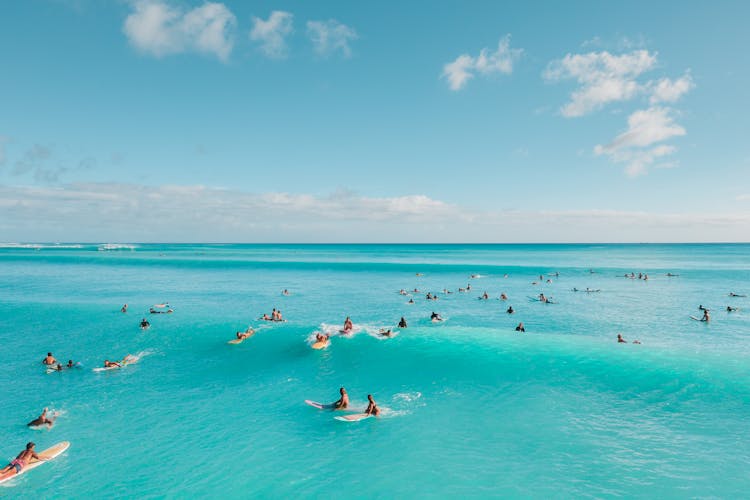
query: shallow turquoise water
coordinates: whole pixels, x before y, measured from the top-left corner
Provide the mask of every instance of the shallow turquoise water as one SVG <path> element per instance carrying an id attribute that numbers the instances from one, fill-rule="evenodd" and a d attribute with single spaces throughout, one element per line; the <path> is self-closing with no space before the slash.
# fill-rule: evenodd
<path id="1" fill-rule="evenodd" d="M 750 393 L 750 298 L 728 298 L 728 292 L 750 293 L 750 245 L 136 245 L 133 250 L 97 251 L 97 245 L 57 248 L 42 245 L 38 248 L 0 247 L 0 375 L 3 379 L 0 458 L 11 458 L 32 438 L 41 449 L 65 439 L 72 447 L 59 459 L 0 487 L 0 495 L 83 496 L 323 496 L 521 496 L 525 497 L 614 496 L 745 496 L 748 490 Z M 371 392 L 385 415 L 358 423 L 343 423 L 302 403 L 305 399 L 332 402 L 343 384 L 357 406 L 363 407 Z M 310 350 L 308 340 L 313 331 L 340 325 L 347 314 L 364 330 L 350 338 L 335 337 L 327 351 Z M 85 369 L 46 375 L 39 362 L 46 352 L 83 362 Z M 427 302 L 421 292 L 410 306 L 398 289 L 455 290 L 471 282 L 473 290 Z M 64 413 L 50 431 L 31 431 L 24 426 L 46 405 Z M 144 353 L 140 363 L 118 371 L 95 373 L 90 368 L 128 353 Z M 225 343 L 248 324 L 265 327 L 240 346 Z M 374 334 L 379 327 L 394 326 L 402 315 L 410 325 L 385 341 Z M 689 320 L 699 303 L 713 309 L 710 325 Z M 276 306 L 289 322 L 271 325 L 256 319 Z M 172 315 L 146 315 L 149 305 L 167 301 L 176 309 Z M 547 305 L 527 300 L 542 291 L 559 302 Z M 649 273 L 648 282 L 620 277 L 630 271 Z M 558 271 L 551 284 L 531 285 L 541 275 Z M 429 323 L 431 310 L 448 319 L 442 325 Z M 154 326 L 144 333 L 137 325 L 145 314 Z M 602 289 L 599 294 L 573 293 L 572 287 Z M 614 343 L 617 332 L 641 345 Z M 525 323 L 527 334 L 513 331 L 519 320 Z M 508 302 L 496 300 L 501 291 L 509 294 Z M 493 299 L 476 300 L 485 289 Z M 131 307 L 126 315 L 118 311 L 124 302 Z M 742 308 L 726 314 L 726 305 Z M 511 303 L 517 313 L 504 313 Z"/>

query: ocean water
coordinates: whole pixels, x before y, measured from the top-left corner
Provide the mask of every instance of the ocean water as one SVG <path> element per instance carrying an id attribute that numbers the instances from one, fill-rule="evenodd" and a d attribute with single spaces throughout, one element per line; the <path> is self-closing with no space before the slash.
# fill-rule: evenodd
<path id="1" fill-rule="evenodd" d="M 0 248 L 0 459 L 11 459 L 32 439 L 40 450 L 66 439 L 72 446 L 62 457 L 0 486 L 0 496 L 19 497 L 293 497 L 484 497 L 745 497 L 750 489 L 750 298 L 729 297 L 728 293 L 750 294 L 750 245 L 163 245 L 103 246 L 85 245 L 5 245 Z M 381 417 L 350 424 L 333 419 L 335 413 L 306 406 L 304 399 L 334 402 L 342 385 L 348 389 L 354 408 L 363 408 L 370 393 L 384 412 Z M 333 337 L 327 350 L 310 349 L 313 332 L 335 331 L 350 315 L 359 333 Z M 82 368 L 47 375 L 39 362 L 49 350 L 59 359 L 81 361 Z M 54 428 L 37 432 L 24 426 L 46 406 L 62 412 Z M 93 372 L 106 359 L 119 359 L 129 353 L 142 355 L 140 361 L 119 371 Z M 249 324 L 260 331 L 239 346 L 226 343 Z M 402 315 L 409 325 L 388 339 L 376 335 L 380 327 L 394 327 Z M 174 308 L 174 314 L 148 315 L 150 305 L 166 301 Z M 286 323 L 257 321 L 274 307 L 282 310 Z M 700 304 L 711 308 L 711 323 L 692 321 Z M 412 305 L 397 291 L 419 288 Z M 555 299 L 555 305 L 531 301 L 541 292 Z M 649 281 L 622 277 L 631 271 L 648 273 Z M 438 325 L 428 321 L 432 310 L 446 318 Z M 642 344 L 617 344 L 616 333 Z M 138 328 L 143 316 L 153 323 L 149 331 Z M 425 301 L 426 291 L 438 292 L 439 301 Z M 513 331 L 521 320 L 527 333 Z M 573 292 L 588 287 L 600 293 Z M 457 293 L 470 282 L 471 292 Z M 477 299 L 486 290 L 491 300 Z M 741 309 L 728 314 L 727 304 Z"/>

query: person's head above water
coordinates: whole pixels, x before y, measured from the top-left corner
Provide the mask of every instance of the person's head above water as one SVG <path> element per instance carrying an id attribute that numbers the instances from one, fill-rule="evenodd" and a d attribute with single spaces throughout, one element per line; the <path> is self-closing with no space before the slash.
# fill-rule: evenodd
<path id="1" fill-rule="evenodd" d="M 345 388 L 341 387 L 340 390 L 340 394 L 342 395 L 346 394 L 346 392 Z"/>
<path id="2" fill-rule="evenodd" d="M 31 442 L 28 442 L 26 446 L 26 450 L 31 450 L 35 447 L 35 443 Z"/>

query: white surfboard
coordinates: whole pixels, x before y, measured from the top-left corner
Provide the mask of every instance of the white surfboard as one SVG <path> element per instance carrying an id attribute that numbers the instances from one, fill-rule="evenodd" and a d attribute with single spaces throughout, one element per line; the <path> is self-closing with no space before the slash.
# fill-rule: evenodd
<path id="1" fill-rule="evenodd" d="M 343 416 L 339 416 L 333 417 L 337 420 L 347 422 L 356 422 L 372 417 L 371 414 L 360 413 L 362 414 L 352 414 Z"/>

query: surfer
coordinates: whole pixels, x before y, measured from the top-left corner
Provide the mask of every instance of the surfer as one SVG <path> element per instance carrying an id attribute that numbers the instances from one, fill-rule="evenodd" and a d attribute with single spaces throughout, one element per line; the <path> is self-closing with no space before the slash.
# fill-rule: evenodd
<path id="1" fill-rule="evenodd" d="M 44 409 L 40 416 L 33 420 L 26 425 L 30 427 L 35 426 L 39 426 L 46 425 L 51 428 L 56 418 L 55 417 L 49 418 L 47 417 L 48 409 L 44 407 Z"/>
<path id="2" fill-rule="evenodd" d="M 513 314 L 515 312 L 513 308 L 511 307 L 513 306 L 509 306 L 509 307 L 506 312 L 509 314 Z"/>
<path id="3" fill-rule="evenodd" d="M 126 304 L 124 304 L 121 309 L 122 314 L 123 313 L 126 313 L 128 308 L 128 305 Z"/>
<path id="4" fill-rule="evenodd" d="M 285 321 L 280 310 L 277 310 L 276 313 L 276 317 L 275 321 L 280 322 L 281 322 Z"/>
<path id="5" fill-rule="evenodd" d="M 150 326 L 150 324 L 144 317 L 140 323 L 140 328 L 145 330 L 146 328 L 147 330 Z"/>
<path id="6" fill-rule="evenodd" d="M 627 341 L 623 338 L 621 334 L 617 334 L 617 342 L 620 343 L 627 343 Z"/>
<path id="7" fill-rule="evenodd" d="M 48 352 L 47 355 L 42 361 L 43 364 L 50 366 L 54 365 L 58 363 L 56 359 L 54 357 L 51 352 Z"/>
<path id="8" fill-rule="evenodd" d="M 345 319 L 343 329 L 344 332 L 350 332 L 353 328 L 353 324 L 349 316 L 348 315 Z"/>
<path id="9" fill-rule="evenodd" d="M 704 309 L 703 312 L 703 316 L 700 321 L 707 322 L 711 321 L 710 320 L 710 317 L 708 309 Z"/>
<path id="10" fill-rule="evenodd" d="M 739 294 L 733 293 L 735 292 L 730 292 L 729 295 L 731 297 L 745 297 L 745 295 Z"/>
<path id="11" fill-rule="evenodd" d="M 282 295 L 287 296 L 289 296 L 290 295 L 287 289 L 285 289 L 282 291 Z"/>
<path id="12" fill-rule="evenodd" d="M 500 299 L 502 300 L 506 300 L 508 299 L 507 295 L 503 292 L 502 294 L 501 292 Z"/>
<path id="13" fill-rule="evenodd" d="M 367 408 L 364 413 L 367 415 L 378 416 L 380 412 L 380 411 L 375 402 L 372 396 L 368 394 L 367 398 L 369 402 Z"/>
<path id="14" fill-rule="evenodd" d="M 407 323 L 404 317 L 401 317 L 401 318 L 398 324 L 398 328 L 407 328 Z"/>
<path id="15" fill-rule="evenodd" d="M 328 341 L 330 336 L 327 334 L 316 333 L 316 341 L 319 342 L 324 342 Z"/>
<path id="16" fill-rule="evenodd" d="M 11 476 L 20 473 L 24 467 L 26 467 L 31 459 L 44 460 L 43 458 L 39 457 L 34 450 L 35 444 L 34 442 L 28 442 L 25 450 L 18 454 L 16 458 L 0 471 L 0 476 L 4 476 L 8 475 Z"/>
<path id="17" fill-rule="evenodd" d="M 110 362 L 109 360 L 105 360 L 104 363 L 104 368 L 120 368 L 123 366 L 117 362 Z"/>
<path id="18" fill-rule="evenodd" d="M 392 333 L 391 329 L 388 329 L 382 328 L 379 330 L 379 334 L 383 336 L 389 337 L 393 334 Z"/>
<path id="19" fill-rule="evenodd" d="M 71 368 L 75 367 L 78 363 L 75 363 L 71 360 L 69 360 L 66 366 L 66 368 Z"/>
<path id="20" fill-rule="evenodd" d="M 540 293 L 539 297 L 539 301 L 547 304 L 548 300 L 543 293 Z"/>
<path id="21" fill-rule="evenodd" d="M 348 395 L 344 387 L 340 387 L 340 395 L 341 395 L 340 399 L 336 401 L 333 405 L 334 409 L 345 409 L 348 407 L 349 401 Z"/>
<path id="22" fill-rule="evenodd" d="M 244 332 L 236 331 L 236 336 L 238 340 L 243 340 L 247 338 L 248 338 L 256 332 L 250 327 L 248 327 L 248 329 Z"/>
<path id="23" fill-rule="evenodd" d="M 735 307 L 727 306 L 727 312 L 732 312 L 737 311 L 737 308 Z"/>
<path id="24" fill-rule="evenodd" d="M 525 332 L 525 330 L 523 322 L 520 322 L 516 328 L 515 327 L 515 331 L 521 332 Z"/>
<path id="25" fill-rule="evenodd" d="M 431 314 L 431 319 L 433 322 L 438 321 L 443 321 L 443 320 L 438 313 L 435 313 L 434 310 Z"/>
<path id="26" fill-rule="evenodd" d="M 406 303 L 410 304 L 414 304 L 415 303 L 413 299 L 414 298 L 410 298 L 408 302 Z"/>
<path id="27" fill-rule="evenodd" d="M 481 297 L 481 298 L 485 300 L 489 299 L 489 296 L 487 292 L 485 291 Z"/>

